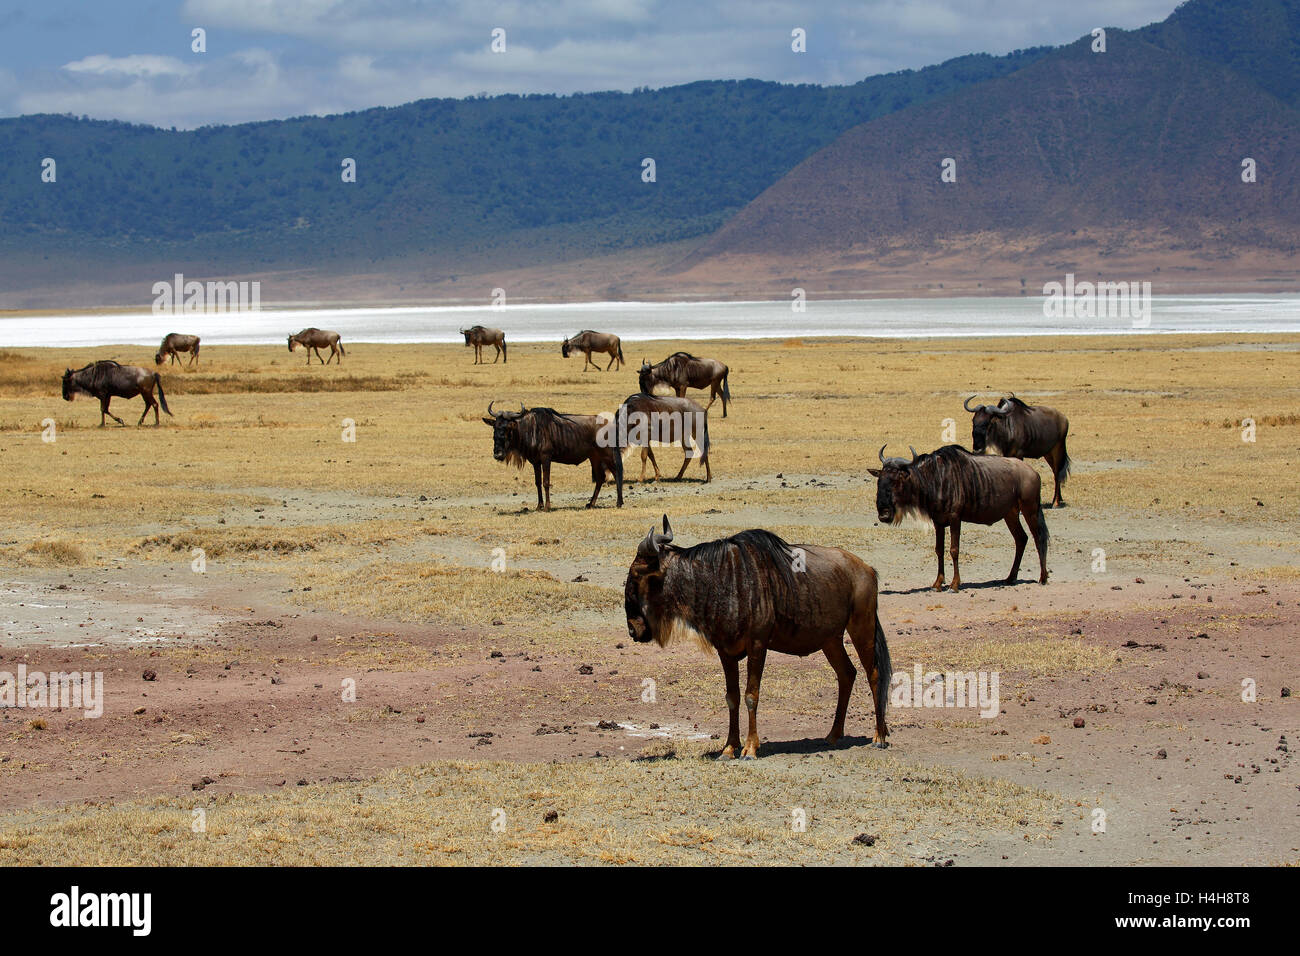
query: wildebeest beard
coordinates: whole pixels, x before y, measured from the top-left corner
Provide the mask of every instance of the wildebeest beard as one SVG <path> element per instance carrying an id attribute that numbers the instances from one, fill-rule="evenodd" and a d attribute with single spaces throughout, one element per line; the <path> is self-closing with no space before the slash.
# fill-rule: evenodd
<path id="1" fill-rule="evenodd" d="M 662 647 L 684 638 L 694 638 L 702 650 L 713 651 L 713 635 L 725 638 L 744 633 L 763 637 L 778 627 L 789 627 L 799 605 L 794 567 L 797 558 L 789 544 L 769 531 L 756 529 L 689 548 L 665 548 L 661 554 L 665 572 L 657 607 L 645 609 L 654 615 L 654 638 Z M 629 576 L 625 597 L 629 617 L 637 616 L 634 582 Z"/>
<path id="2" fill-rule="evenodd" d="M 932 525 L 936 516 L 958 515 L 965 505 L 986 500 L 993 495 L 994 489 L 983 469 L 978 466 L 978 457 L 962 446 L 953 444 L 919 456 L 907 466 L 905 476 L 890 482 L 893 499 L 893 513 L 890 524 L 897 526 L 907 517 Z M 890 459 L 894 463 L 908 464 L 902 459 Z"/>

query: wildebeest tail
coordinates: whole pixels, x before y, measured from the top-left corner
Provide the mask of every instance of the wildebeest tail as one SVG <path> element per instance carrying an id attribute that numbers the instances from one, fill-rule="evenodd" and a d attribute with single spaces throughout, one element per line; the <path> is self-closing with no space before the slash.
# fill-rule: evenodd
<path id="1" fill-rule="evenodd" d="M 1035 536 L 1036 540 L 1041 546 L 1045 548 L 1049 539 L 1049 533 L 1045 516 L 1045 509 L 1040 505 L 1038 511 L 1037 526 L 1035 530 Z"/>
<path id="2" fill-rule="evenodd" d="M 154 378 L 154 383 L 157 389 L 159 402 L 163 411 L 170 416 L 174 417 L 167 404 L 161 381 L 160 375 L 155 371 Z"/>
<path id="3" fill-rule="evenodd" d="M 876 700 L 875 706 L 883 721 L 886 711 L 892 677 L 892 663 L 885 635 L 877 612 L 875 627 L 875 645 L 874 662 L 877 672 Z"/>
<path id="4" fill-rule="evenodd" d="M 339 350 L 341 356 L 345 356 L 346 354 L 342 341 L 337 342 Z"/>
<path id="5" fill-rule="evenodd" d="M 1064 483 L 1069 476 L 1071 468 L 1071 463 L 1066 446 L 1066 437 L 1062 437 L 1061 442 L 1061 463 L 1059 468 L 1055 477 L 1059 482 Z"/>
<path id="6" fill-rule="evenodd" d="M 617 352 L 618 360 L 620 363 L 624 363 L 624 359 L 620 341 Z"/>
<path id="7" fill-rule="evenodd" d="M 729 369 L 728 372 L 724 374 L 723 383 L 722 395 L 725 401 L 728 402 L 732 401 L 731 394 L 729 388 Z"/>

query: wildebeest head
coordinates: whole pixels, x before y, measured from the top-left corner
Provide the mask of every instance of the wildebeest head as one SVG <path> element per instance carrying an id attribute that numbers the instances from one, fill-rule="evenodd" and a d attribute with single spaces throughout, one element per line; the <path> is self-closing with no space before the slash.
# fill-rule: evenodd
<path id="1" fill-rule="evenodd" d="M 640 392 L 647 394 L 653 394 L 653 368 L 647 360 L 644 359 L 638 373 Z"/>
<path id="2" fill-rule="evenodd" d="M 291 353 L 295 351 L 296 347 L 299 343 L 294 335 L 289 335 L 287 339 L 288 351 Z"/>
<path id="3" fill-rule="evenodd" d="M 562 356 L 565 358 L 569 357 L 570 351 L 570 342 L 567 336 L 562 345 Z"/>
<path id="4" fill-rule="evenodd" d="M 991 432 L 994 436 L 1001 431 L 1001 425 L 1011 410 L 1011 404 L 1005 399 L 1001 400 L 998 405 L 979 405 L 972 408 L 968 397 L 963 404 L 965 410 L 973 413 L 972 426 L 972 449 L 977 454 L 983 454 L 989 442 Z"/>
<path id="5" fill-rule="evenodd" d="M 668 518 L 663 516 L 663 533 L 657 533 L 652 524 L 648 534 L 639 546 L 625 583 L 625 609 L 629 636 L 639 644 L 661 639 L 661 635 L 656 635 L 650 607 L 659 597 L 662 592 L 664 573 L 662 562 L 665 555 L 665 549 L 673 539 L 673 534 Z"/>
<path id="6" fill-rule="evenodd" d="M 494 429 L 494 439 L 493 456 L 496 461 L 505 461 L 513 453 L 519 458 L 519 419 L 528 411 L 522 404 L 518 412 L 496 412 L 492 409 L 494 403 L 490 402 L 488 408 L 489 417 L 484 417 L 482 421 Z"/>
<path id="7" fill-rule="evenodd" d="M 70 368 L 65 370 L 62 380 L 62 396 L 65 401 L 72 401 L 75 393 L 75 384 L 73 381 L 73 372 Z"/>
<path id="8" fill-rule="evenodd" d="M 163 355 L 161 351 L 160 351 L 155 354 L 155 364 L 160 366 L 163 362 Z"/>
<path id="9" fill-rule="evenodd" d="M 886 446 L 882 445 L 878 453 L 882 466 L 878 469 L 868 469 L 869 473 L 878 479 L 877 490 L 877 504 L 878 520 L 883 524 L 895 524 L 919 503 L 919 486 L 917 470 L 915 466 L 918 456 L 914 448 L 909 447 L 912 453 L 912 461 L 899 457 L 884 458 L 883 453 Z"/>

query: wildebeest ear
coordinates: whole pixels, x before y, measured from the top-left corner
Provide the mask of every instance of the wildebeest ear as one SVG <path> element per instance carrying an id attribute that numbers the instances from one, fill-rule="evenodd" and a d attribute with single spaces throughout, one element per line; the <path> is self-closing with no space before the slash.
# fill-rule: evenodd
<path id="1" fill-rule="evenodd" d="M 490 427 L 495 427 L 496 421 L 492 418 L 485 417 L 481 420 Z"/>
<path id="2" fill-rule="evenodd" d="M 882 469 L 872 468 L 868 468 L 868 473 L 874 477 L 879 478 L 882 472 Z"/>

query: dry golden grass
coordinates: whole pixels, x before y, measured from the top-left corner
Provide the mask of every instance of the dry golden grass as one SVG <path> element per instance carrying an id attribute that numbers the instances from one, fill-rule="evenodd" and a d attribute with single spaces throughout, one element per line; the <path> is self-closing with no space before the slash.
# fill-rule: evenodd
<path id="1" fill-rule="evenodd" d="M 439 564 L 395 564 L 384 562 L 341 572 L 320 569 L 297 578 L 311 588 L 310 593 L 294 592 L 297 604 L 321 604 L 338 610 L 409 622 L 442 622 L 490 627 L 495 620 L 534 627 L 538 620 L 553 621 L 580 612 L 605 612 L 622 606 L 620 593 L 588 583 L 562 582 L 548 572 L 531 570 L 504 570 L 496 573 L 487 566 L 477 569 Z"/>
<path id="2" fill-rule="evenodd" d="M 745 765 L 702 760 L 702 748 L 658 745 L 646 760 L 534 764 L 442 762 L 394 771 L 363 782 L 292 787 L 277 793 L 127 803 L 110 807 L 74 807 L 0 817 L 0 865 L 356 865 L 381 860 L 392 865 L 577 864 L 811 864 L 835 862 L 918 864 L 965 841 L 1051 840 L 1054 818 L 1069 813 L 1067 801 L 1050 793 L 945 769 L 919 767 L 877 752 L 863 755 L 830 754 L 818 760 L 813 775 L 804 759 L 771 758 Z M 205 809 L 205 832 L 193 832 L 194 808 Z M 851 844 L 863 832 L 877 836 L 873 848 Z M 794 832 L 795 809 L 804 812 L 807 832 Z"/>

